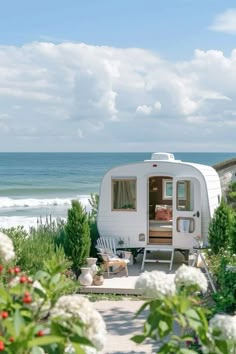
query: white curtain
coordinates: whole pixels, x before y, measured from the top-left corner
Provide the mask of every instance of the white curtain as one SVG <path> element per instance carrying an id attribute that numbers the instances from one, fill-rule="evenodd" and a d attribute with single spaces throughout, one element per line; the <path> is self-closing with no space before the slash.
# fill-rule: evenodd
<path id="1" fill-rule="evenodd" d="M 113 205 L 114 209 L 135 209 L 136 207 L 136 180 L 115 180 L 113 184 Z"/>

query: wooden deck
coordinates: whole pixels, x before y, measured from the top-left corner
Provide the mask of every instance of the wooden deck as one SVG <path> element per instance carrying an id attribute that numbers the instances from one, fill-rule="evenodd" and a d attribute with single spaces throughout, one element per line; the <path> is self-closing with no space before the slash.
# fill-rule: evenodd
<path id="1" fill-rule="evenodd" d="M 142 260 L 143 256 L 141 253 L 137 258 L 137 262 L 135 264 L 128 267 L 130 276 L 126 277 L 124 272 L 112 275 L 108 279 L 105 274 L 103 285 L 99 286 L 95 286 L 93 285 L 80 288 L 80 293 L 100 293 L 104 294 L 109 293 L 114 294 L 139 295 L 139 291 L 135 290 L 135 285 L 136 281 L 141 273 Z M 175 253 L 173 269 L 169 273 L 169 264 L 161 263 L 162 261 L 169 260 L 170 257 L 169 252 L 150 252 L 150 258 L 153 258 L 153 262 L 145 265 L 144 271 L 160 270 L 166 272 L 166 277 L 173 277 L 176 269 L 184 262 L 184 258 L 182 254 L 178 252 Z"/>

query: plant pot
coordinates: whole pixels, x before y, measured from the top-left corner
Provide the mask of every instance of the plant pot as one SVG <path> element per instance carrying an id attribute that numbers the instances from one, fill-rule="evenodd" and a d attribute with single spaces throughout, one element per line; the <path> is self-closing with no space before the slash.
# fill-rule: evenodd
<path id="1" fill-rule="evenodd" d="M 90 268 L 88 267 L 82 267 L 81 269 L 81 273 L 78 279 L 81 285 L 86 286 L 90 286 L 92 284 L 93 280 L 93 278 L 90 272 Z"/>
<path id="2" fill-rule="evenodd" d="M 87 258 L 86 261 L 87 261 L 87 265 L 90 269 L 90 272 L 92 276 L 93 278 L 96 273 L 98 269 L 97 264 L 96 266 L 97 258 L 95 258 L 89 257 L 91 258 Z"/>
<path id="3" fill-rule="evenodd" d="M 103 275 L 95 275 L 93 279 L 93 284 L 98 286 L 103 284 L 104 280 L 104 279 Z"/>

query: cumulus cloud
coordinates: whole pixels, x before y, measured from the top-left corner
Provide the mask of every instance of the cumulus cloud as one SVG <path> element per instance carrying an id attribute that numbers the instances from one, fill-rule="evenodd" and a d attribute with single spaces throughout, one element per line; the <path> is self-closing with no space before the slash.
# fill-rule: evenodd
<path id="1" fill-rule="evenodd" d="M 236 75 L 236 49 L 227 57 L 223 52 L 214 50 L 208 51 L 196 50 L 191 60 L 173 63 L 164 60 L 156 53 L 146 50 L 135 48 L 120 49 L 116 48 L 72 43 L 62 43 L 58 44 L 39 42 L 34 42 L 21 47 L 7 46 L 0 46 L 0 147 L 2 151 L 48 151 L 130 150 L 151 150 L 164 149 L 172 151 L 181 150 L 233 150 L 234 138 L 232 131 L 236 117 L 236 93 L 235 89 Z"/>
<path id="2" fill-rule="evenodd" d="M 236 9 L 234 8 L 232 9 L 228 9 L 224 12 L 216 16 L 216 17 L 213 22 L 213 23 L 209 28 L 214 31 L 222 32 L 230 34 L 236 34 Z"/>

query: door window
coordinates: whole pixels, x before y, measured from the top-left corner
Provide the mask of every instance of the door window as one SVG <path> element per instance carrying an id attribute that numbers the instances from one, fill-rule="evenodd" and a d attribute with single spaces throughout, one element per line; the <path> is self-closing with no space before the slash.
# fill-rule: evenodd
<path id="1" fill-rule="evenodd" d="M 194 186 L 192 181 L 187 180 L 177 181 L 176 191 L 177 191 L 176 201 L 177 205 L 176 204 L 176 209 L 180 211 L 193 211 L 194 209 Z"/>

